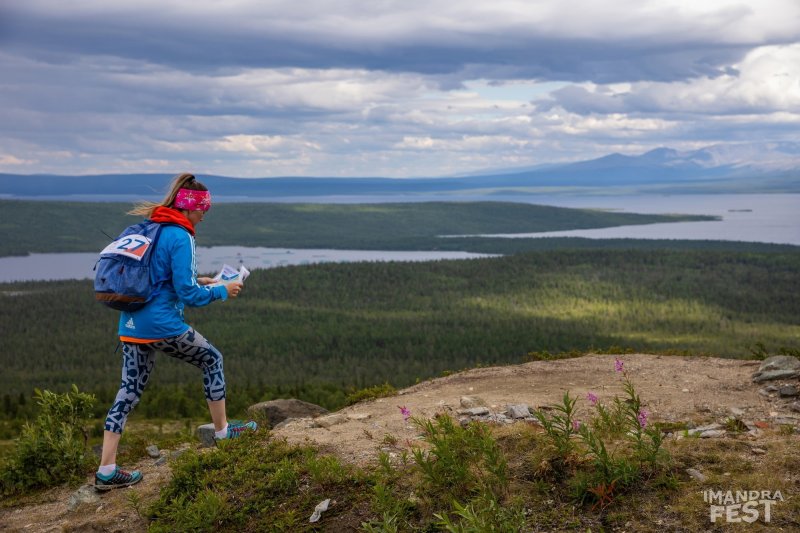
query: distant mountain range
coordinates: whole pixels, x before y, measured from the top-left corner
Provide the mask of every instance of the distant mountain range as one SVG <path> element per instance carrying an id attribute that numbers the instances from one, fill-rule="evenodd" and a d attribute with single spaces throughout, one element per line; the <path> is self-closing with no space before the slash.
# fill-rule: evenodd
<path id="1" fill-rule="evenodd" d="M 631 156 L 614 153 L 597 159 L 565 164 L 541 165 L 524 169 L 494 169 L 457 177 L 407 178 L 341 178 L 319 177 L 240 178 L 203 175 L 197 176 L 220 196 L 253 197 L 420 194 L 477 194 L 494 195 L 517 194 L 593 194 L 658 193 L 662 194 L 711 193 L 800 192 L 800 143 L 765 143 L 713 145 L 697 150 L 681 152 L 668 148 L 659 148 L 637 156 Z M 19 197 L 83 195 L 132 195 L 144 198 L 161 197 L 171 174 L 114 174 L 77 176 L 0 174 L 0 195 Z"/>

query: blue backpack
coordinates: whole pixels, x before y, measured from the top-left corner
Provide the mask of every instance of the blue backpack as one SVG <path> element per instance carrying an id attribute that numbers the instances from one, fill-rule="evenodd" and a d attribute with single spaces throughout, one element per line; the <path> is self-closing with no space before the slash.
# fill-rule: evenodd
<path id="1" fill-rule="evenodd" d="M 159 286 L 166 280 L 154 280 L 150 266 L 151 258 L 154 251 L 162 228 L 162 224 L 147 220 L 126 228 L 119 237 L 103 249 L 95 266 L 94 290 L 96 300 L 113 309 L 130 312 L 141 309 L 157 294 Z"/>

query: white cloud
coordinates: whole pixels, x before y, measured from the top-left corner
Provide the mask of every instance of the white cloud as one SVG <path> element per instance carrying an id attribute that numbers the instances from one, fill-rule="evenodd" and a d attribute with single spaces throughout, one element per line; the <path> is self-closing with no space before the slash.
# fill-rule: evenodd
<path id="1" fill-rule="evenodd" d="M 11 166 L 11 167 L 23 165 L 30 165 L 39 162 L 35 160 L 28 160 L 20 159 L 12 155 L 0 154 L 0 165 L 5 166 Z"/>
<path id="2" fill-rule="evenodd" d="M 283 1 L 143 0 L 136 2 L 30 0 L 0 7 L 8 34 L 0 58 L 3 80 L 0 89 L 0 171 L 26 168 L 33 172 L 72 172 L 183 168 L 229 175 L 439 175 L 507 164 L 520 165 L 587 158 L 612 151 L 637 152 L 664 145 L 678 148 L 751 139 L 794 139 L 800 115 L 800 5 L 796 0 L 617 0 L 600 4 L 595 0 L 495 0 L 376 2 L 308 0 L 302 3 Z"/>
<path id="3" fill-rule="evenodd" d="M 402 141 L 396 144 L 395 148 L 402 149 L 421 150 L 470 151 L 483 151 L 492 149 L 515 148 L 521 148 L 534 145 L 531 141 L 510 136 L 472 136 L 464 135 L 459 138 L 451 139 L 434 139 L 430 137 L 404 137 Z"/>
<path id="4" fill-rule="evenodd" d="M 275 159 L 304 153 L 310 151 L 319 151 L 321 147 L 316 143 L 297 138 L 281 136 L 251 135 L 229 135 L 217 139 L 187 142 L 154 141 L 156 145 L 167 152 L 189 155 L 200 155 L 204 157 L 215 157 L 235 155 L 244 159 L 254 160 Z"/>
<path id="5" fill-rule="evenodd" d="M 664 113 L 731 114 L 747 114 L 755 112 L 800 112 L 800 44 L 788 45 L 759 47 L 750 52 L 738 63 L 730 65 L 734 73 L 712 78 L 703 77 L 685 81 L 668 83 L 642 82 L 615 86 L 611 85 L 582 84 L 555 91 L 556 102 L 565 107 L 580 112 L 614 112 L 618 111 Z"/>
<path id="6" fill-rule="evenodd" d="M 584 116 L 558 112 L 556 111 L 545 118 L 551 123 L 550 130 L 575 135 L 626 137 L 639 136 L 654 132 L 661 132 L 675 126 L 668 121 L 652 118 L 637 118 L 618 113 L 594 116 Z"/>
<path id="7" fill-rule="evenodd" d="M 241 36 L 268 31 L 281 35 L 298 34 L 375 43 L 393 43 L 406 39 L 468 39 L 470 35 L 480 34 L 498 38 L 532 32 L 541 34 L 621 39 L 672 35 L 671 40 L 702 36 L 708 39 L 739 40 L 751 41 L 797 34 L 797 16 L 800 12 L 800 6 L 792 0 L 617 0 L 601 3 L 594 0 L 500 0 L 490 3 L 480 0 L 462 0 L 456 8 L 450 0 L 407 0 L 403 2 L 376 3 L 348 0 L 332 3 L 328 0 L 306 0 L 301 4 L 287 0 L 244 0 L 224 2 L 213 0 L 139 0 L 135 2 L 111 2 L 95 0 L 79 0 L 67 3 L 57 0 L 28 0 L 23 3 L 5 8 L 11 12 L 63 20 L 108 19 L 137 26 L 147 22 L 156 23 L 156 28 L 181 24 L 187 27 L 202 29 L 206 34 L 225 30 L 239 32 Z"/>

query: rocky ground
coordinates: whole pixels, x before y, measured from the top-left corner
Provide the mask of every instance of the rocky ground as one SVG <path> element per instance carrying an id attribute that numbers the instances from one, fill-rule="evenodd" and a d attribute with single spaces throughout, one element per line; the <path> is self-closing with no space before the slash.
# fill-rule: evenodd
<path id="1" fill-rule="evenodd" d="M 361 403 L 315 419 L 295 419 L 279 427 L 274 433 L 293 442 L 311 440 L 354 463 L 368 463 L 376 458 L 383 442 L 418 438 L 418 428 L 404 418 L 401 408 L 407 409 L 411 416 L 429 418 L 443 411 L 457 417 L 490 420 L 502 419 L 509 406 L 522 404 L 534 409 L 560 402 L 565 391 L 578 398 L 579 416 L 587 416 L 591 405 L 584 399 L 590 391 L 605 403 L 622 393 L 622 374 L 615 371 L 615 355 L 593 355 L 573 359 L 533 362 L 520 365 L 476 369 L 428 381 L 404 390 L 397 396 Z M 793 366 L 783 374 L 786 378 L 755 383 L 752 377 L 762 362 L 700 357 L 684 357 L 632 354 L 619 357 L 652 419 L 670 422 L 684 422 L 699 429 L 713 427 L 731 417 L 742 420 L 755 439 L 760 428 L 785 424 L 800 425 L 800 404 L 796 403 L 798 369 Z M 469 399 L 462 404 L 462 397 L 475 397 L 488 408 L 488 415 L 469 415 Z M 798 359 L 787 358 L 787 364 L 800 366 Z M 707 436 L 725 436 L 723 432 Z"/>
<path id="2" fill-rule="evenodd" d="M 365 464 L 373 462 L 381 450 L 395 453 L 419 438 L 419 430 L 407 416 L 427 418 L 443 412 L 462 419 L 482 419 L 507 424 L 525 417 L 527 411 L 558 403 L 566 391 L 578 399 L 579 417 L 588 417 L 591 407 L 586 398 L 590 391 L 603 403 L 622 393 L 622 373 L 615 370 L 615 355 L 592 355 L 579 358 L 533 362 L 520 365 L 476 369 L 424 382 L 401 391 L 395 396 L 360 403 L 331 414 L 285 421 L 273 431 L 275 437 L 295 442 L 312 442 L 352 463 Z M 620 357 L 626 374 L 633 382 L 652 420 L 685 423 L 704 437 L 727 439 L 731 419 L 737 421 L 757 450 L 763 432 L 779 427 L 800 428 L 800 404 L 797 400 L 800 360 L 788 357 L 776 360 L 771 368 L 761 362 L 713 358 L 627 354 Z M 151 499 L 170 477 L 168 462 L 161 459 L 149 458 L 129 467 L 141 469 L 146 477 L 137 487 L 99 495 L 85 489 L 57 488 L 22 506 L 0 509 L 0 531 L 143 531 L 147 526 L 136 511 L 136 501 Z M 682 438 L 678 432 L 672 438 Z"/>

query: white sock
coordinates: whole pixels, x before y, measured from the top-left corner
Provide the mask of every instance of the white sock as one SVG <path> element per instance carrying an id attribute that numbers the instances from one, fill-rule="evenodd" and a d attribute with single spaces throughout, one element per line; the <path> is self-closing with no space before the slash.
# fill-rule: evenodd
<path id="1" fill-rule="evenodd" d="M 99 466 L 98 471 L 98 473 L 106 477 L 111 475 L 112 474 L 113 474 L 116 469 L 116 464 L 111 464 L 109 465 L 103 465 Z"/>
<path id="2" fill-rule="evenodd" d="M 215 431 L 215 437 L 218 439 L 223 439 L 227 437 L 228 424 L 226 423 L 225 427 L 221 430 L 219 431 Z"/>

